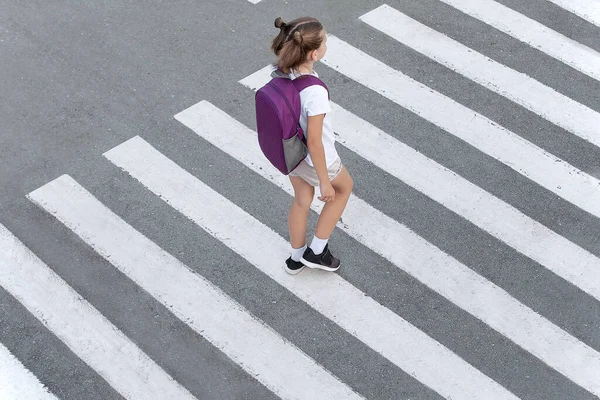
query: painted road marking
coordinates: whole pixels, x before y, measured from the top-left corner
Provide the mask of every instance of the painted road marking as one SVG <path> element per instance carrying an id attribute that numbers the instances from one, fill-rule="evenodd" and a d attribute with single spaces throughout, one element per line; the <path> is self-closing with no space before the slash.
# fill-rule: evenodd
<path id="1" fill-rule="evenodd" d="M 519 13 L 493 0 L 440 0 L 443 2 L 525 43 L 596 79 L 600 81 L 600 53 L 569 38 L 549 28 L 542 24 Z"/>
<path id="2" fill-rule="evenodd" d="M 524 214 L 515 208 L 415 150 L 392 137 L 381 130 L 332 102 L 332 107 L 336 117 L 335 131 L 339 136 L 336 140 L 347 148 L 451 210 L 516 250 L 534 260 L 600 301 L 600 259 Z M 272 67 L 267 66 L 239 82 L 254 91 L 261 87 L 269 81 Z M 195 115 L 192 107 L 184 123 L 193 129 Z M 203 137 L 212 133 L 210 125 L 205 127 Z M 254 157 L 265 158 L 258 154 Z M 213 138 L 206 139 L 213 142 Z"/>
<path id="3" fill-rule="evenodd" d="M 29 194 L 30 198 L 41 207 L 53 215 L 107 260 L 167 307 L 180 319 L 222 351 L 251 375 L 280 397 L 286 399 L 307 398 L 358 399 L 362 398 L 270 328 L 255 318 L 218 288 L 173 257 L 117 216 L 69 176 L 64 175 Z M 117 148 L 107 153 L 108 158 L 123 156 Z M 158 398 L 155 394 L 146 398 Z M 292 380 L 289 371 L 294 371 Z"/>
<path id="4" fill-rule="evenodd" d="M 75 353 L 101 376 L 126 399 L 146 399 L 159 397 L 165 399 L 195 399 L 192 395 L 175 381 L 99 312 L 36 256 L 22 243 L 4 227 L 0 224 L 0 248 L 4 250 L 0 254 L 0 284 Z M 33 198 L 37 198 L 40 192 L 34 192 Z M 81 208 L 80 213 L 87 212 Z"/>
<path id="5" fill-rule="evenodd" d="M 328 318 L 418 380 L 443 396 L 452 398 L 515 399 L 513 395 L 452 352 L 400 317 L 381 305 L 336 274 L 324 273 L 320 271 L 306 271 L 296 276 L 291 276 L 284 271 L 283 262 L 289 255 L 287 241 L 272 230 L 171 161 L 138 136 L 107 152 L 108 158 L 177 210 L 189 218 L 273 279 Z M 242 150 L 246 142 L 235 143 L 235 137 L 231 137 L 232 145 Z M 221 118 L 213 113 L 203 117 L 222 122 Z M 223 137 L 232 125 L 220 127 Z M 263 243 L 269 243 L 269 252 L 263 252 Z"/>
<path id="6" fill-rule="evenodd" d="M 575 382 L 596 393 L 600 393 L 600 354 L 519 302 L 502 289 L 490 282 L 394 220 L 388 217 L 353 195 L 350 200 L 343 216 L 343 223 L 337 225 L 355 239 L 379 254 L 479 319 Z M 289 180 L 272 167 L 258 148 L 255 133 L 208 102 L 203 101 L 178 114 L 176 118 L 206 140 L 289 193 L 294 193 Z M 315 203 L 315 211 L 320 212 L 320 203 Z"/>
<path id="7" fill-rule="evenodd" d="M 322 61 L 330 67 L 411 111 L 510 167 L 514 170 L 545 188 L 600 219 L 600 181 L 576 168 L 472 110 L 416 81 L 330 34 L 328 38 L 328 50 Z"/>
<path id="8" fill-rule="evenodd" d="M 402 43 L 491 90 L 519 104 L 549 121 L 563 128 L 595 145 L 600 147 L 600 114 L 524 74 L 509 68 L 469 48 L 386 5 L 384 5 L 360 17 L 361 20 Z"/>
<path id="9" fill-rule="evenodd" d="M 566 10 L 575 14 L 591 23 L 596 25 L 600 27 L 600 2 L 597 0 L 547 0 Z"/>
<path id="10" fill-rule="evenodd" d="M 5 346 L 0 343 L 0 399 L 39 400 L 58 400 L 40 381 L 13 356 Z"/>

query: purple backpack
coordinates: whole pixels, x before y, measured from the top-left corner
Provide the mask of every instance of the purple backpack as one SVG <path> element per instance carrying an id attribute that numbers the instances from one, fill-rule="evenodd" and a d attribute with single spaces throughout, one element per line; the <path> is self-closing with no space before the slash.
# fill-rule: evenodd
<path id="1" fill-rule="evenodd" d="M 307 87 L 318 84 L 328 90 L 326 85 L 317 77 L 310 75 L 304 75 L 293 80 L 279 71 L 275 71 L 273 79 L 257 91 L 255 99 L 258 139 L 261 150 L 270 162 L 283 174 L 287 175 L 295 169 L 308 154 L 305 135 L 299 123 L 301 111 L 300 92 Z"/>

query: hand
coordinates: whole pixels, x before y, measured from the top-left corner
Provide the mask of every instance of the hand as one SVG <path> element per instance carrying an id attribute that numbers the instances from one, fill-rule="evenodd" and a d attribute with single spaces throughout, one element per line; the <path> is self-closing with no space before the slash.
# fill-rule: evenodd
<path id="1" fill-rule="evenodd" d="M 324 183 L 320 183 L 320 186 L 321 196 L 318 197 L 318 199 L 326 203 L 332 201 L 334 201 L 335 197 L 335 191 L 330 181 L 328 181 Z"/>

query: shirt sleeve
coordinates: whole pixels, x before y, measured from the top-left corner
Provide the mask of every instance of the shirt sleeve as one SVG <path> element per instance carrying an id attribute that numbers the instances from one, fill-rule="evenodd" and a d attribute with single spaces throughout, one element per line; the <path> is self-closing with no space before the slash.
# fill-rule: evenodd
<path id="1" fill-rule="evenodd" d="M 305 88 L 301 93 L 306 96 L 303 103 L 303 106 L 307 116 L 313 116 L 322 114 L 326 114 L 331 112 L 331 108 L 327 90 L 323 87 L 319 85 L 315 85 Z"/>

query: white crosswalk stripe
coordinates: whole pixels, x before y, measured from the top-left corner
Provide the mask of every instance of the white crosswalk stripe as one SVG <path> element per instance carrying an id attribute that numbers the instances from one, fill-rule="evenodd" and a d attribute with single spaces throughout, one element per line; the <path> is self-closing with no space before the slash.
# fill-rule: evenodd
<path id="1" fill-rule="evenodd" d="M 421 84 L 334 36 L 328 35 L 328 50 L 322 61 L 330 67 L 404 107 L 498 160 L 552 192 L 595 216 L 600 218 L 600 181 L 552 155 L 492 121 L 449 98 Z"/>
<path id="2" fill-rule="evenodd" d="M 35 376 L 20 363 L 9 351 L 5 346 L 0 343 L 0 399 L 4 399 L 9 400 L 13 399 L 26 400 L 57 400 L 57 398 L 44 387 Z"/>
<path id="3" fill-rule="evenodd" d="M 511 36 L 531 46 L 600 81 L 600 53 L 557 32 L 536 21 L 521 14 L 493 0 L 439 0 L 473 17 L 478 19 Z"/>
<path id="4" fill-rule="evenodd" d="M 600 264 L 600 259 L 532 219 L 506 203 L 388 135 L 372 125 L 332 102 L 332 107 L 336 117 L 336 131 L 339 135 L 338 142 L 377 166 L 442 204 L 517 250 L 543 265 L 558 275 L 600 300 L 600 269 L 594 267 Z M 206 138 L 212 132 L 211 127 L 206 127 L 201 133 L 198 128 L 201 124 L 196 121 L 201 118 L 193 107 L 175 117 Z M 271 65 L 239 81 L 247 87 L 254 90 L 267 83 L 270 78 Z M 237 158 L 242 157 L 241 153 L 231 154 Z M 196 109 L 201 110 L 207 107 L 199 105 Z M 261 158 L 260 154 L 256 154 L 253 159 Z"/>
<path id="5" fill-rule="evenodd" d="M 0 254 L 0 285 L 17 299 L 34 315 L 83 360 L 94 369 L 126 399 L 148 399 L 157 396 L 164 399 L 194 399 L 192 395 L 175 381 L 121 332 L 37 257 L 12 234 L 4 226 L 0 225 L 0 248 L 4 250 Z M 31 197 L 36 200 L 39 192 L 34 192 Z"/>
<path id="6" fill-rule="evenodd" d="M 266 274 L 333 321 L 413 376 L 445 397 L 455 398 L 508 399 L 516 397 L 425 334 L 342 279 L 339 275 L 307 271 L 299 276 L 290 276 L 282 269 L 282 262 L 287 257 L 288 243 L 277 234 L 165 157 L 140 138 L 136 137 L 108 152 L 106 156 L 153 192 L 246 259 Z M 261 243 L 269 243 L 269 252 L 262 251 Z M 215 115 L 203 115 L 213 120 Z"/>
<path id="7" fill-rule="evenodd" d="M 473 315 L 480 319 L 554 368 L 593 392 L 600 393 L 597 379 L 600 368 L 600 354 L 520 303 L 503 290 L 475 273 L 467 267 L 424 240 L 405 227 L 376 210 L 357 197 L 352 195 L 344 214 L 343 222 L 337 225 L 358 241 L 366 245 Z M 256 145 L 256 134 L 207 102 L 202 102 L 177 115 L 177 119 L 208 141 L 291 194 L 293 190 L 288 180 L 269 165 Z M 391 246 L 390 243 L 403 243 L 403 247 Z M 315 203 L 315 210 L 320 211 L 319 203 Z M 342 119 L 337 115 L 337 124 Z"/>
<path id="8" fill-rule="evenodd" d="M 113 213 L 70 177 L 62 176 L 30 194 L 30 198 L 71 229 L 111 263 L 168 307 L 183 321 L 211 342 L 275 393 L 285 399 L 296 399 L 301 392 L 302 398 L 313 399 L 322 396 L 339 399 L 357 399 L 361 398 L 295 347 L 252 316 L 217 288 L 191 270 L 133 228 Z M 159 171 L 158 180 L 168 177 L 168 171 Z M 119 157 L 118 148 L 107 154 L 108 157 Z M 135 153 L 126 154 L 136 160 L 135 152 L 142 150 L 130 147 Z M 289 380 L 289 371 L 294 371 L 294 380 Z"/>
<path id="9" fill-rule="evenodd" d="M 600 27 L 600 3 L 596 0 L 547 0 L 563 8 Z"/>
<path id="10" fill-rule="evenodd" d="M 471 49 L 388 6 L 384 5 L 360 17 L 362 21 L 383 32 L 402 43 L 424 54 L 428 57 L 523 106 L 548 120 L 595 145 L 600 147 L 600 113 L 574 101 L 524 74 L 511 69 Z"/>

